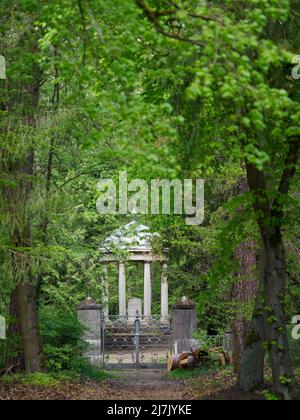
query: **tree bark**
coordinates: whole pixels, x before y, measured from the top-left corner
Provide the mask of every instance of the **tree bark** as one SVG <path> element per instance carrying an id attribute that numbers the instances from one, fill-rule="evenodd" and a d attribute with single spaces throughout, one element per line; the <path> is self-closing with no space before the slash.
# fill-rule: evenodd
<path id="1" fill-rule="evenodd" d="M 263 277 L 265 329 L 266 343 L 268 347 L 273 378 L 274 391 L 285 400 L 289 400 L 293 398 L 293 393 L 295 380 L 289 352 L 288 336 L 286 324 L 285 309 L 286 277 L 287 277 L 285 252 L 281 229 L 284 217 L 284 213 L 282 196 L 286 196 L 289 191 L 291 181 L 296 172 L 296 167 L 300 146 L 300 139 L 290 139 L 290 148 L 285 162 L 285 166 L 278 190 L 278 197 L 271 203 L 267 193 L 267 184 L 266 177 L 263 171 L 258 170 L 253 164 L 246 162 L 248 182 L 254 197 L 254 206 L 264 248 L 265 257 L 263 273 Z"/>
<path id="2" fill-rule="evenodd" d="M 20 341 L 21 333 L 20 327 L 18 307 L 17 303 L 16 290 L 14 289 L 12 293 L 10 298 L 9 315 L 9 320 L 8 335 L 7 339 L 8 343 L 6 349 L 6 358 L 5 365 L 7 369 L 15 370 L 19 370 L 21 371 L 25 370 L 25 366 L 24 355 L 22 350 Z"/>
<path id="3" fill-rule="evenodd" d="M 285 251 L 280 227 L 277 227 L 263 233 L 266 261 L 264 273 L 264 283 L 265 313 L 266 321 L 265 325 L 267 342 L 268 342 L 269 352 L 275 390 L 286 400 L 292 399 L 295 379 L 291 362 L 289 351 L 287 325 L 287 321 L 285 311 L 286 275 L 286 264 Z"/>
<path id="4" fill-rule="evenodd" d="M 232 322 L 233 344 L 233 361 L 235 373 L 238 374 L 240 370 L 242 356 L 244 351 L 249 331 L 250 324 L 250 320 L 245 313 L 247 306 L 250 306 L 255 300 L 258 292 L 256 270 L 256 242 L 249 240 L 242 243 L 235 252 L 235 257 L 239 264 L 239 268 L 236 280 L 232 286 L 231 291 L 231 299 L 234 305 L 235 316 Z"/>
<path id="5" fill-rule="evenodd" d="M 253 240 L 246 240 L 237 247 L 234 257 L 238 264 L 238 269 L 235 275 L 235 280 L 231 288 L 230 295 L 230 299 L 233 305 L 234 313 L 234 317 L 232 321 L 231 326 L 233 337 L 233 358 L 234 370 L 237 375 L 240 371 L 242 357 L 245 347 L 250 325 L 250 320 L 245 312 L 251 304 L 254 304 L 258 291 L 258 285 L 256 267 L 256 258 L 257 254 L 256 249 L 256 242 Z M 238 181 L 235 190 L 235 195 L 238 196 L 245 193 L 249 190 L 248 182 L 246 177 L 241 177 Z M 243 210 L 239 208 L 239 212 Z"/>
<path id="6" fill-rule="evenodd" d="M 21 336 L 23 345 L 23 349 L 25 361 L 25 369 L 26 373 L 31 373 L 44 371 L 44 357 L 42 349 L 37 312 L 35 291 L 33 286 L 29 282 L 22 284 L 18 284 L 16 288 L 16 295 L 19 313 Z"/>
<path id="7" fill-rule="evenodd" d="M 254 310 L 252 320 L 250 324 L 249 333 L 246 340 L 245 349 L 242 356 L 239 377 L 239 386 L 243 391 L 250 392 L 263 386 L 264 382 L 264 371 L 265 351 L 264 347 L 265 337 L 265 323 L 263 298 L 264 286 L 264 282 L 263 275 L 261 275 L 259 290 L 257 296 Z"/>
<path id="8" fill-rule="evenodd" d="M 12 295 L 11 307 L 16 306 L 15 316 L 17 316 L 14 329 L 11 333 L 16 334 L 20 333 L 25 364 L 25 369 L 27 373 L 39 372 L 44 371 L 43 355 L 39 329 L 36 303 L 31 271 L 30 249 L 32 245 L 31 232 L 30 198 L 33 186 L 32 179 L 34 172 L 34 149 L 29 138 L 28 145 L 25 149 L 23 155 L 16 159 L 12 155 L 9 169 L 10 176 L 16 180 L 16 187 L 8 189 L 6 194 L 11 222 L 11 242 L 13 246 L 12 257 L 12 268 L 15 284 L 15 289 Z M 28 81 L 22 84 L 22 79 L 17 80 L 12 88 L 18 91 L 17 96 L 15 93 L 10 103 L 9 114 L 13 116 L 18 115 L 29 136 L 31 135 L 31 130 L 36 127 L 36 111 L 38 107 L 41 78 L 41 71 L 38 61 L 34 59 L 28 69 L 28 73 L 24 79 Z M 34 56 L 38 51 L 38 47 L 28 31 L 29 36 L 23 38 L 23 48 L 26 49 L 26 54 Z"/>

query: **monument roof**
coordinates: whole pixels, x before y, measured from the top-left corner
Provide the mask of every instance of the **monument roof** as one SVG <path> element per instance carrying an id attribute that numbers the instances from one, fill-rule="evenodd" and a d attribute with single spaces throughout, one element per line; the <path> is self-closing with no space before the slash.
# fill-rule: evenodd
<path id="1" fill-rule="evenodd" d="M 101 245 L 100 250 L 104 251 L 109 252 L 116 249 L 127 250 L 139 252 L 150 252 L 152 249 L 152 242 L 155 237 L 160 237 L 159 233 L 151 233 L 149 227 L 142 224 L 136 221 L 133 221 L 128 224 L 114 231 Z"/>

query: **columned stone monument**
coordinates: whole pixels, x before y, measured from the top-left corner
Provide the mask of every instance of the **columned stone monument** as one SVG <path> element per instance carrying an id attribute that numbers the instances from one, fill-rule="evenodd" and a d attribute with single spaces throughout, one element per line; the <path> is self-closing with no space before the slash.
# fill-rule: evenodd
<path id="1" fill-rule="evenodd" d="M 167 259 L 168 251 L 166 248 L 160 256 L 153 252 L 152 241 L 155 237 L 160 237 L 157 233 L 152 234 L 147 226 L 142 225 L 134 221 L 113 233 L 110 237 L 105 240 L 100 249 L 102 256 L 100 260 L 104 265 L 102 279 L 102 283 L 104 291 L 102 304 L 106 320 L 109 322 L 109 297 L 107 271 L 107 264 L 114 263 L 118 263 L 119 279 L 119 319 L 125 321 L 133 315 L 127 313 L 126 280 L 126 261 L 132 261 L 138 263 L 142 263 L 144 267 L 144 290 L 143 319 L 145 322 L 152 319 L 152 289 L 151 266 L 154 262 L 161 262 L 161 323 L 169 323 L 168 292 L 167 265 Z M 116 255 L 117 250 L 126 252 L 127 256 L 124 260 Z"/>

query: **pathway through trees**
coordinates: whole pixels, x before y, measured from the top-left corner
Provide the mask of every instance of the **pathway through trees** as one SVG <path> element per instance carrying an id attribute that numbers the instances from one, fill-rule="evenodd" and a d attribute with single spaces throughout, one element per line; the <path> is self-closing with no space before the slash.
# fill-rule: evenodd
<path id="1" fill-rule="evenodd" d="M 17 399 L 26 400 L 31 399 L 35 400 L 39 399 L 58 400 L 178 400 L 187 400 L 193 398 L 193 393 L 191 388 L 185 383 L 181 381 L 170 380 L 166 378 L 166 372 L 161 370 L 131 370 L 117 373 L 115 377 L 104 382 L 96 383 L 91 381 L 76 384 L 72 383 L 67 383 L 61 384 L 57 387 L 42 387 L 18 385 L 0 385 L 0 400 L 12 400 Z"/>

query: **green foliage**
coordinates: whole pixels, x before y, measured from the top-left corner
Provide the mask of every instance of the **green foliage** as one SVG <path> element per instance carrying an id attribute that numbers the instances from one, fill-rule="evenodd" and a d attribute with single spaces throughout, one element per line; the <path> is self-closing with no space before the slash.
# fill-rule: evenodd
<path id="1" fill-rule="evenodd" d="M 270 202 L 277 198 L 284 210 L 285 218 L 264 217 L 266 226 L 281 224 L 286 245 L 289 282 L 286 303 L 289 318 L 299 312 L 299 233 L 299 166 L 292 182 L 290 195 L 278 194 L 278 187 L 285 165 L 289 141 L 299 135 L 300 95 L 299 82 L 291 78 L 292 57 L 299 52 L 299 2 L 284 0 L 247 1 L 173 1 L 179 12 L 162 18 L 154 25 L 142 14 L 135 1 L 93 0 L 87 2 L 52 0 L 40 2 L 33 0 L 2 0 L 0 6 L 0 52 L 7 60 L 7 82 L 0 81 L 0 266 L 0 314 L 8 316 L 11 294 L 17 282 L 28 274 L 23 265 L 13 266 L 15 256 L 29 259 L 31 282 L 37 286 L 42 334 L 48 366 L 51 371 L 70 369 L 80 371 L 89 370 L 80 356 L 82 352 L 81 330 L 73 314 L 77 304 L 89 295 L 101 303 L 102 293 L 98 246 L 115 228 L 131 220 L 131 216 L 101 216 L 94 210 L 97 197 L 96 185 L 99 179 L 110 178 L 117 180 L 119 171 L 127 170 L 130 178 L 206 178 L 206 216 L 203 226 L 191 228 L 186 226 L 183 217 L 147 216 L 139 219 L 161 233 L 161 247 L 170 247 L 169 269 L 171 305 L 185 294 L 196 302 L 199 316 L 199 328 L 215 334 L 226 330 L 237 308 L 228 303 L 228 292 L 236 276 L 235 249 L 246 240 L 254 240 L 260 248 L 259 227 L 252 207 L 258 198 L 248 192 L 237 196 L 234 191 L 239 177 L 245 176 L 244 161 L 265 172 L 267 183 L 265 192 Z M 34 150 L 34 171 L 28 178 L 31 187 L 28 196 L 20 192 L 24 175 L 18 165 Z M 128 266 L 128 296 L 142 296 L 142 271 Z M 25 117 L 32 106 L 25 87 L 38 81 L 39 102 L 34 110 L 34 125 L 29 125 Z M 110 268 L 110 299 L 112 314 L 118 311 L 117 271 Z M 154 312 L 159 313 L 159 270 L 154 266 Z M 5 355 L 15 352 L 15 346 L 0 343 L 0 366 L 4 364 Z M 150 0 L 151 7 L 160 11 L 169 10 L 168 2 Z M 15 230 L 30 232 L 30 239 L 17 244 Z M 238 309 L 249 319 L 252 309 L 252 304 Z M 271 313 L 270 322 L 276 321 Z"/>
<path id="2" fill-rule="evenodd" d="M 43 341 L 43 346 L 47 362 L 47 366 L 50 372 L 73 370 L 76 371 L 81 369 L 82 362 L 82 355 L 86 346 L 86 345 L 81 339 L 83 328 L 78 322 L 74 313 L 62 309 L 54 306 L 42 306 L 40 310 L 40 315 L 41 333 Z"/>
<path id="3" fill-rule="evenodd" d="M 168 377 L 169 379 L 178 380 L 186 380 L 198 378 L 201 379 L 201 377 L 221 370 L 219 364 L 213 363 L 215 362 L 211 362 L 206 365 L 202 367 L 196 368 L 191 370 L 177 369 L 168 373 Z"/>
<path id="4" fill-rule="evenodd" d="M 25 375 L 21 374 L 11 375 L 4 376 L 1 380 L 2 383 L 12 385 L 10 384 L 19 383 L 23 385 L 27 385 L 41 387 L 56 387 L 59 385 L 59 381 L 55 379 L 55 378 L 48 374 L 38 373 L 33 373 L 35 374 Z"/>
<path id="5" fill-rule="evenodd" d="M 263 395 L 267 401 L 278 401 L 279 399 L 279 397 L 275 394 L 267 390 L 263 392 Z"/>

